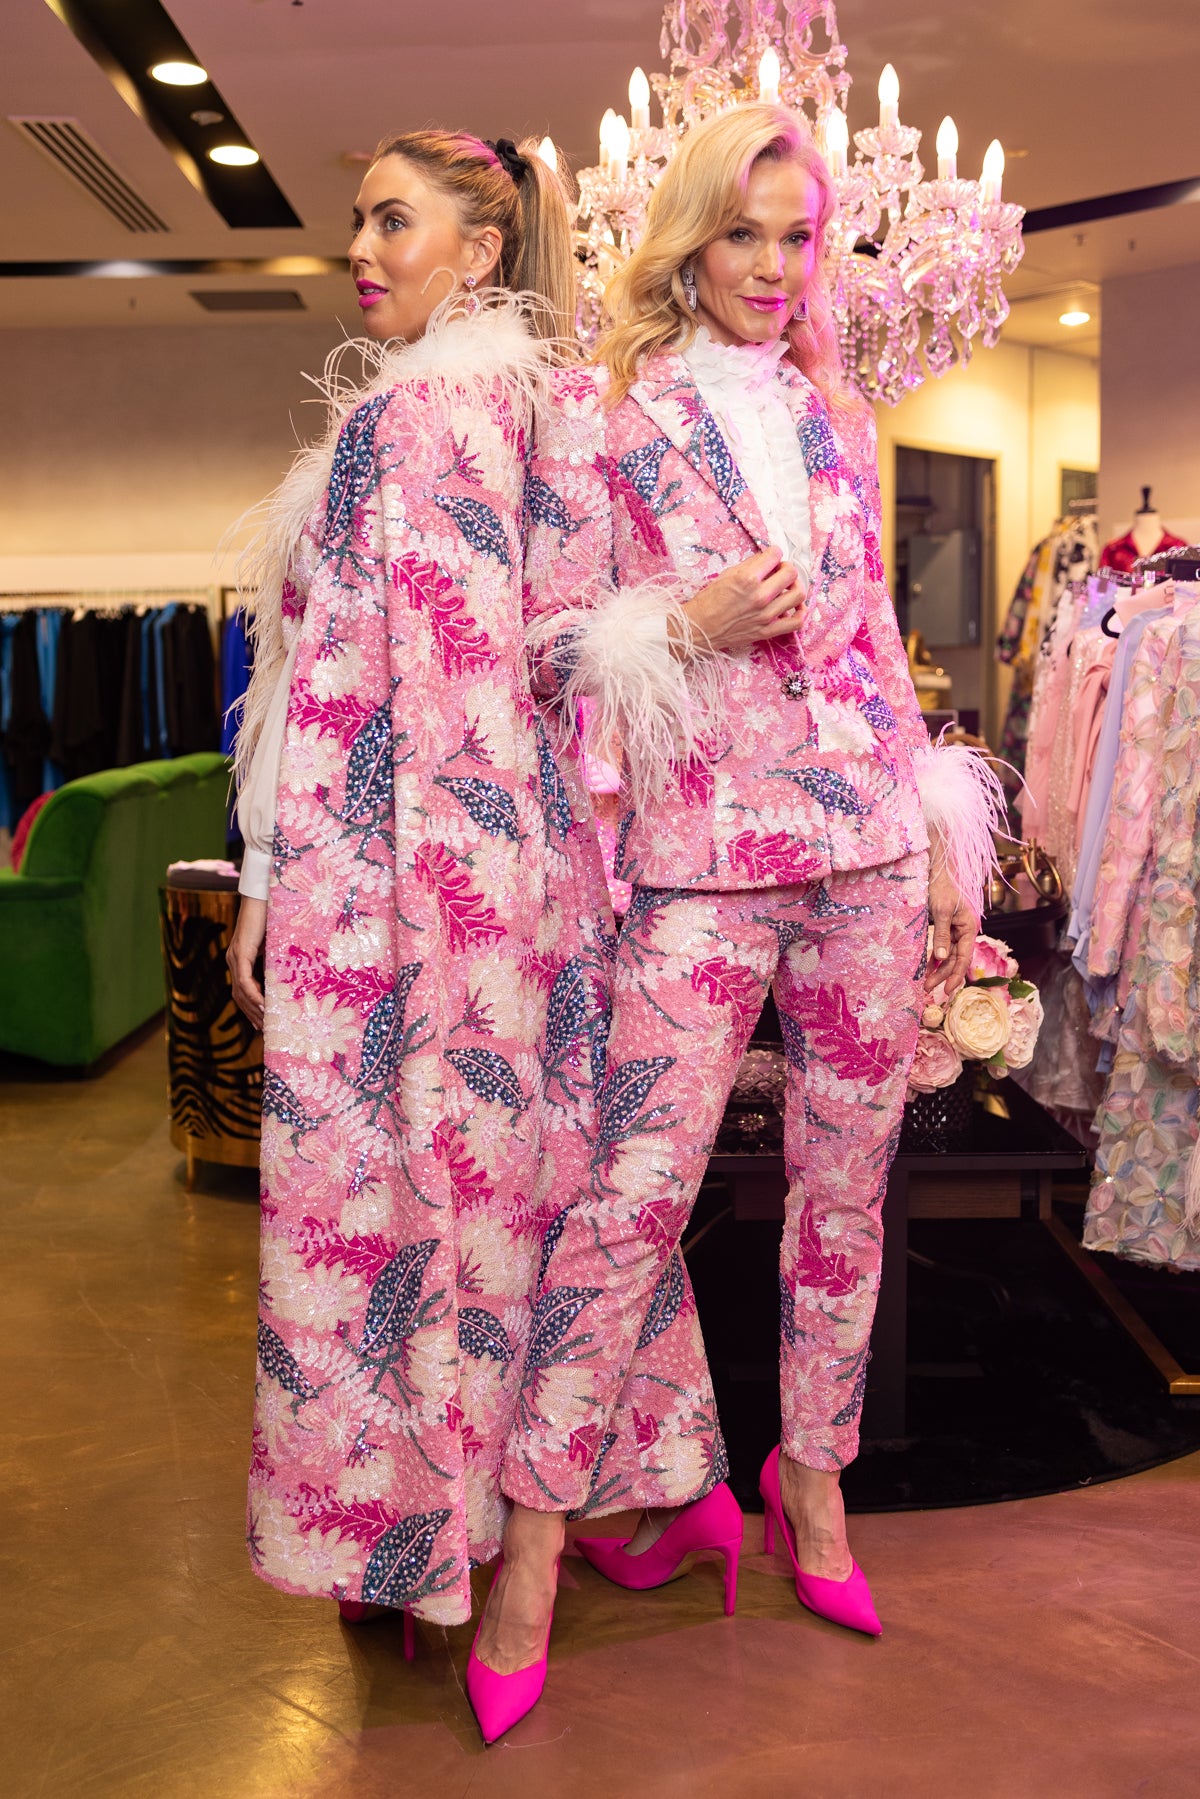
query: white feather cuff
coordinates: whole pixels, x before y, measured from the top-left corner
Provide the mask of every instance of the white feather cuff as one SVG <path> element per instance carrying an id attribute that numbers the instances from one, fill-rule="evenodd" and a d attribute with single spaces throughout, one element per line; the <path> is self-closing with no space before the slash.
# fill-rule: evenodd
<path id="1" fill-rule="evenodd" d="M 623 750 L 626 782 L 636 806 L 661 797 L 670 768 L 691 758 L 707 759 L 709 740 L 722 732 L 725 662 L 692 628 L 678 581 L 663 576 L 602 596 L 595 604 L 539 620 L 529 637 L 535 660 L 554 663 L 564 728 L 574 729 L 582 707 L 585 754 L 598 760 L 619 761 Z"/>
<path id="2" fill-rule="evenodd" d="M 980 916 L 985 909 L 987 881 L 998 865 L 993 834 L 1004 833 L 1006 822 L 1005 792 L 999 777 L 987 758 L 972 747 L 938 742 L 914 756 L 914 769 L 926 825 L 944 857 L 961 896 Z"/>

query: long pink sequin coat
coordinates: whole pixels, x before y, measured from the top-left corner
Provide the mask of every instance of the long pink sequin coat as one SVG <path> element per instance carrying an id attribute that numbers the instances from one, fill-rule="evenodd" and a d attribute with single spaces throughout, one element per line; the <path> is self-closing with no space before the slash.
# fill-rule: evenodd
<path id="1" fill-rule="evenodd" d="M 814 577 L 798 633 L 722 659 L 721 715 L 696 756 L 669 766 L 660 794 L 625 815 L 619 835 L 617 873 L 623 879 L 659 888 L 752 889 L 822 879 L 832 872 L 888 865 L 929 845 L 916 774 L 931 755 L 880 559 L 875 429 L 870 411 L 833 412 L 799 370 L 783 362 L 776 373 L 793 416 L 809 477 Z M 682 357 L 664 353 L 649 363 L 620 404 L 605 410 L 606 370 L 571 371 L 555 375 L 555 404 L 539 433 L 527 500 L 531 518 L 527 555 L 530 606 L 544 623 L 537 686 L 549 695 L 575 672 L 580 648 L 609 615 L 623 636 L 636 636 L 643 611 L 688 598 L 727 568 L 769 544 L 762 516 Z M 608 644 L 601 651 L 611 669 L 624 646 Z"/>
<path id="2" fill-rule="evenodd" d="M 294 571 L 300 635 L 281 769 L 268 930 L 265 1109 L 262 1150 L 262 1296 L 248 1540 L 258 1572 L 288 1592 L 382 1601 L 444 1624 L 470 1616 L 469 1565 L 495 1554 L 506 1514 L 497 1479 L 525 1361 L 552 1370 L 571 1334 L 566 1312 L 533 1313 L 544 1226 L 587 1175 L 594 1081 L 603 1068 L 613 927 L 588 804 L 572 764 L 557 761 L 528 690 L 520 596 L 522 479 L 529 411 L 525 388 L 500 370 L 471 375 L 471 343 L 514 322 L 487 318 L 385 360 L 386 378 L 346 417 Z"/>

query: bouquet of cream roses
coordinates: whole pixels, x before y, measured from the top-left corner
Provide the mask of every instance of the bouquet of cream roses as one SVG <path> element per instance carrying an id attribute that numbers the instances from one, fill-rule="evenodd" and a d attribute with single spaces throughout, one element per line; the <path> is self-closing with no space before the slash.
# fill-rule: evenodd
<path id="1" fill-rule="evenodd" d="M 1037 988 L 1019 977 L 1018 965 L 1003 943 L 982 935 L 976 941 L 966 984 L 948 1001 L 942 985 L 929 993 L 923 1012 L 915 1056 L 910 1073 L 907 1098 L 952 1085 L 962 1073 L 964 1061 L 978 1061 L 997 1077 L 1031 1063 L 1044 1014 Z"/>

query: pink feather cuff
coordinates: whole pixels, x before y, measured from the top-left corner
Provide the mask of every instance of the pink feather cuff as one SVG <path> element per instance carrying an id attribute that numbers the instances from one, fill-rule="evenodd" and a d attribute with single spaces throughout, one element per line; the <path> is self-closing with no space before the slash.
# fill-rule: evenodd
<path id="1" fill-rule="evenodd" d="M 942 854 L 961 896 L 980 917 L 986 908 L 986 891 L 989 878 L 998 866 L 993 834 L 1004 834 L 1007 820 L 1005 791 L 999 777 L 987 758 L 972 747 L 940 741 L 915 755 L 914 768 L 925 821 L 936 853 Z"/>

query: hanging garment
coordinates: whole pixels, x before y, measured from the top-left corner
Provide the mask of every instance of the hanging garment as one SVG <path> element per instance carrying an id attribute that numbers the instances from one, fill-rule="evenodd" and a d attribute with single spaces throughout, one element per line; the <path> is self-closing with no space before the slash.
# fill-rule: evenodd
<path id="1" fill-rule="evenodd" d="M 36 612 L 31 609 L 21 613 L 12 633 L 10 653 L 8 714 L 4 739 L 4 754 L 8 769 L 11 817 L 15 823 L 44 789 L 45 762 L 51 739 L 51 726 L 42 702 L 38 649 L 38 630 Z"/>
<path id="2" fill-rule="evenodd" d="M 1131 572 L 1138 561 L 1143 559 L 1143 553 L 1138 550 L 1132 535 L 1128 533 L 1107 543 L 1101 552 L 1099 567 L 1120 573 Z M 1169 532 L 1164 531 L 1154 549 L 1146 554 L 1156 555 L 1171 549 L 1187 547 L 1185 540 Z"/>
<path id="3" fill-rule="evenodd" d="M 248 687 L 253 668 L 253 653 L 247 636 L 245 611 L 239 607 L 225 620 L 220 643 L 220 748 L 228 757 L 233 754 L 240 717 L 240 706 Z"/>

